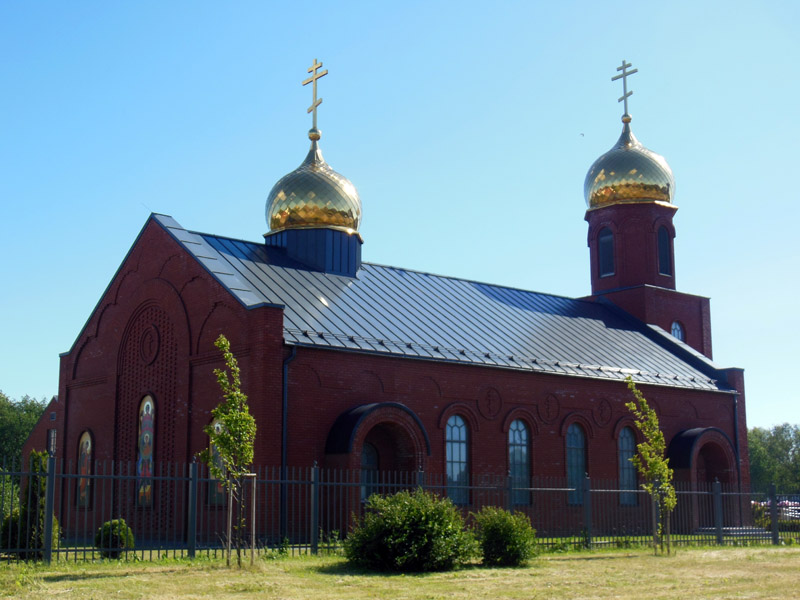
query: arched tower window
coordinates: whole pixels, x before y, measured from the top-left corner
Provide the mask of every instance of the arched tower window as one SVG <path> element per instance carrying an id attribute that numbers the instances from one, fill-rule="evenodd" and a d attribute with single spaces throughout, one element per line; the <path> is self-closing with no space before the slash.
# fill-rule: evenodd
<path id="1" fill-rule="evenodd" d="M 671 334 L 676 338 L 681 341 L 685 341 L 685 333 L 684 328 L 680 322 L 674 321 L 671 326 Z"/>
<path id="2" fill-rule="evenodd" d="M 361 499 L 364 501 L 377 491 L 379 463 L 379 455 L 375 446 L 367 442 L 362 445 L 361 462 Z"/>
<path id="3" fill-rule="evenodd" d="M 522 505 L 530 504 L 530 492 L 523 488 L 530 488 L 530 465 L 529 438 L 528 428 L 524 421 L 517 419 L 510 424 L 508 438 L 509 470 L 514 490 L 512 500 L 513 504 Z"/>
<path id="4" fill-rule="evenodd" d="M 446 427 L 446 459 L 447 481 L 447 493 L 454 504 L 465 505 L 469 503 L 469 491 L 467 487 L 469 483 L 468 445 L 468 428 L 463 418 L 458 415 L 453 415 L 448 419 Z"/>
<path id="5" fill-rule="evenodd" d="M 579 505 L 583 503 L 583 482 L 586 475 L 586 453 L 585 434 L 583 429 L 580 425 L 573 423 L 568 427 L 566 441 L 567 486 L 575 490 L 568 492 L 568 503 L 574 505 Z"/>
<path id="6" fill-rule="evenodd" d="M 604 227 L 599 231 L 597 239 L 598 273 L 600 277 L 613 275 L 615 272 L 614 249 L 614 237 L 613 233 L 608 227 Z"/>
<path id="7" fill-rule="evenodd" d="M 658 230 L 658 263 L 659 273 L 662 275 L 673 276 L 673 270 L 670 235 L 667 227 L 661 226 Z"/>
<path id="8" fill-rule="evenodd" d="M 636 490 L 636 467 L 630 460 L 635 454 L 636 450 L 635 437 L 634 433 L 630 427 L 625 427 L 620 432 L 618 440 L 619 480 L 619 488 L 622 490 Z M 632 506 L 637 504 L 637 494 L 633 491 L 629 492 L 621 492 L 620 497 L 620 504 L 625 505 Z"/>
<path id="9" fill-rule="evenodd" d="M 91 473 L 93 448 L 91 435 L 88 431 L 84 431 L 80 437 L 78 449 L 78 473 L 80 477 L 78 481 L 77 502 L 77 506 L 81 508 L 87 508 L 90 506 L 91 492 L 91 481 L 90 477 Z"/>
<path id="10" fill-rule="evenodd" d="M 138 441 L 136 471 L 136 505 L 142 507 L 151 507 L 153 500 L 153 484 L 155 433 L 155 404 L 152 396 L 146 395 L 141 402 L 139 413 Z"/>

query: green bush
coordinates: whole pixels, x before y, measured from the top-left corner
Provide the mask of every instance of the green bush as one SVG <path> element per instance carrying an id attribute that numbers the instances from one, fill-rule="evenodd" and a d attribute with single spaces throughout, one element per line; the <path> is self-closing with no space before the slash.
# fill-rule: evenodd
<path id="1" fill-rule="evenodd" d="M 11 475 L 0 471 L 0 518 L 3 520 L 10 515 L 14 507 L 18 505 L 19 501 L 19 489 Z"/>
<path id="2" fill-rule="evenodd" d="M 134 549 L 134 536 L 132 530 L 127 524 L 124 519 L 115 519 L 104 523 L 97 531 L 95 537 L 95 546 L 100 550 L 102 557 L 117 559 L 123 551 Z"/>
<path id="3" fill-rule="evenodd" d="M 4 517 L 0 528 L 0 550 L 16 555 L 25 560 L 39 560 L 43 558 L 45 531 L 45 504 L 47 454 L 33 451 L 30 458 L 30 471 L 21 501 L 21 506 L 15 506 L 10 514 Z M 53 514 L 52 537 L 52 545 L 54 549 L 59 547 L 60 527 L 57 518 Z"/>
<path id="4" fill-rule="evenodd" d="M 419 489 L 414 492 L 402 491 L 390 496 L 373 495 L 368 500 L 364 517 L 357 523 L 344 542 L 345 556 L 351 564 L 372 570 L 404 572 L 438 571 L 449 570 L 468 561 L 476 555 L 477 547 L 472 533 L 465 530 L 461 514 L 449 499 L 443 499 Z"/>
<path id="5" fill-rule="evenodd" d="M 484 506 L 479 513 L 473 514 L 475 534 L 482 550 L 483 564 L 495 566 L 518 566 L 536 554 L 536 534 L 527 516 L 521 513 L 513 514 L 501 508 Z"/>

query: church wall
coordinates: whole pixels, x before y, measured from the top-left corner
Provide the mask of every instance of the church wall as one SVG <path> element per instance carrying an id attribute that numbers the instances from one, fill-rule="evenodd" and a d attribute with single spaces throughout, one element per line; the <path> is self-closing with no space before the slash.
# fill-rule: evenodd
<path id="1" fill-rule="evenodd" d="M 269 446 L 269 440 L 280 439 L 280 400 L 282 351 L 282 310 L 268 306 L 247 311 L 153 220 L 148 222 L 71 349 L 61 360 L 59 399 L 63 417 L 59 413 L 57 458 L 64 458 L 66 467 L 77 462 L 79 437 L 88 429 L 93 439 L 93 461 L 112 461 L 125 472 L 134 474 L 138 443 L 139 407 L 144 395 L 152 395 L 156 406 L 154 460 L 158 463 L 170 461 L 186 464 L 209 443 L 203 427 L 211 421 L 210 411 L 222 399 L 212 369 L 225 366 L 220 353 L 212 344 L 220 332 L 226 334 L 242 367 L 243 390 L 250 395 L 251 409 L 259 424 L 259 445 Z M 48 423 L 41 424 L 45 437 L 32 435 L 25 450 L 44 449 Z M 59 501 L 74 501 L 73 490 L 64 490 Z M 280 460 L 274 451 L 269 459 Z"/>
<path id="2" fill-rule="evenodd" d="M 308 348 L 301 348 L 290 368 L 289 407 L 289 465 L 332 464 L 358 469 L 358 456 L 351 457 L 350 463 L 337 456 L 325 457 L 325 440 L 337 417 L 354 406 L 376 402 L 397 402 L 409 407 L 420 419 L 431 441 L 431 456 L 425 460 L 425 471 L 445 473 L 445 423 L 450 414 L 460 413 L 470 425 L 471 442 L 470 447 L 471 473 L 476 482 L 484 475 L 506 474 L 508 467 L 507 446 L 508 428 L 513 418 L 521 418 L 529 424 L 532 439 L 533 476 L 566 476 L 565 432 L 571 422 L 578 422 L 587 431 L 588 471 L 593 478 L 618 478 L 617 437 L 622 426 L 634 424 L 624 404 L 632 399 L 624 382 L 584 379 L 453 364 L 375 356 Z M 658 412 L 667 442 L 680 431 L 696 427 L 716 426 L 734 441 L 732 395 L 643 385 L 641 389 Z"/>

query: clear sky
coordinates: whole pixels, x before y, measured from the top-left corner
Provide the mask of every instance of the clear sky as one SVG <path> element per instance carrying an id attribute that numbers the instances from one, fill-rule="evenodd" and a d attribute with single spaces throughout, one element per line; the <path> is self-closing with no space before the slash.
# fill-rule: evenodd
<path id="1" fill-rule="evenodd" d="M 749 427 L 800 421 L 800 399 L 792 378 L 800 358 L 797 234 L 800 194 L 785 183 L 800 167 L 800 35 L 800 2 L 783 2 L 469 2 L 192 2 L 8 1 L 0 3 L 0 267 L 0 389 L 10 396 L 50 397 L 58 392 L 58 354 L 69 350 L 151 211 L 169 214 L 188 229 L 259 241 L 266 230 L 263 205 L 274 182 L 301 163 L 308 148 L 310 90 L 299 85 L 315 57 L 330 71 L 319 83 L 321 144 L 328 163 L 356 184 L 363 202 L 364 260 L 568 296 L 590 293 L 583 182 L 590 164 L 614 144 L 621 130 L 620 84 L 609 81 L 624 58 L 640 71 L 630 79 L 632 127 L 641 142 L 667 158 L 676 177 L 676 275 L 679 290 L 711 297 L 714 358 L 719 365 L 745 367 Z"/>

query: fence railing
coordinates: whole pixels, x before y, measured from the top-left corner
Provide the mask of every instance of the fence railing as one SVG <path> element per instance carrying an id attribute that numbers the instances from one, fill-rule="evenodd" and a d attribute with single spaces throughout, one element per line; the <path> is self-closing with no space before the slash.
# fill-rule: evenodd
<path id="1" fill-rule="evenodd" d="M 628 546 L 652 542 L 653 502 L 643 490 L 620 489 L 618 482 L 584 479 L 579 486 L 568 486 L 566 479 L 537 477 L 524 482 L 507 476 L 486 477 L 459 485 L 449 485 L 443 474 L 422 472 L 384 472 L 325 469 L 316 467 L 286 469 L 259 467 L 247 482 L 239 504 L 246 548 L 253 543 L 259 553 L 281 550 L 312 553 L 336 547 L 363 512 L 366 498 L 373 493 L 387 494 L 418 487 L 455 499 L 466 517 L 488 504 L 527 514 L 536 530 L 540 544 L 557 547 Z M 133 463 L 98 462 L 90 468 L 50 458 L 45 472 L 14 465 L 0 467 L 0 503 L 3 519 L 0 534 L 0 559 L 93 560 L 99 556 L 94 537 L 104 521 L 123 518 L 135 534 L 135 549 L 124 549 L 122 556 L 142 559 L 220 553 L 226 540 L 228 496 L 202 464 L 163 464 L 147 475 L 138 474 Z M 671 519 L 673 544 L 778 544 L 788 540 L 800 542 L 800 496 L 740 492 L 733 486 L 716 482 L 691 485 L 676 483 L 678 503 Z"/>

